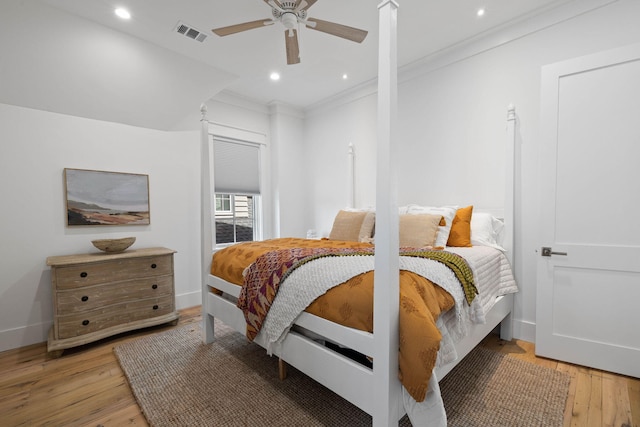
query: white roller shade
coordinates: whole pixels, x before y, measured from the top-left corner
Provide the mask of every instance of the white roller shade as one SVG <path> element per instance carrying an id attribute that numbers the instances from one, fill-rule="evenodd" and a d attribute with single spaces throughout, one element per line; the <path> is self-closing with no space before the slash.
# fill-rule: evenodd
<path id="1" fill-rule="evenodd" d="M 249 143 L 221 140 L 216 138 L 214 141 L 214 167 L 215 193 L 234 194 L 260 194 L 260 149 L 258 145 Z"/>

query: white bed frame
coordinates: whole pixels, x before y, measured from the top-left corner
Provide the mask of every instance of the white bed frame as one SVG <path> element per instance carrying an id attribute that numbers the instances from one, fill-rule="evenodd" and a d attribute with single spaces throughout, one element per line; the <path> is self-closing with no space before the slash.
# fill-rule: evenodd
<path id="1" fill-rule="evenodd" d="M 342 326 L 305 312 L 294 322 L 300 327 L 366 355 L 372 355 L 375 362 L 372 370 L 344 356 L 293 330 L 289 333 L 277 355 L 283 360 L 333 391 L 372 416 L 374 427 L 398 425 L 398 421 L 405 413 L 402 402 L 402 388 L 397 376 L 398 368 L 399 289 L 398 219 L 396 179 L 393 143 L 397 109 L 397 60 L 396 56 L 397 4 L 394 0 L 384 0 L 379 5 L 379 27 L 378 124 L 378 153 L 376 201 L 376 244 L 374 282 L 388 284 L 377 288 L 374 297 L 374 334 Z M 202 277 L 203 342 L 209 343 L 214 340 L 214 317 L 243 334 L 246 330 L 246 324 L 242 311 L 237 308 L 234 301 L 210 292 L 210 286 L 237 298 L 240 288 L 210 274 L 213 236 L 213 155 L 210 140 L 210 127 L 204 105 L 202 111 Z M 513 293 L 499 298 L 492 310 L 486 316 L 486 324 L 471 324 L 469 334 L 455 346 L 459 356 L 458 361 L 436 368 L 436 377 L 441 379 L 490 332 L 501 324 L 501 337 L 508 340 L 512 339 L 512 323 Z M 513 267 L 514 232 L 515 108 L 509 105 L 507 120 L 507 179 L 504 214 L 505 226 L 504 244 L 510 262 Z M 263 348 L 266 343 L 256 340 Z"/>

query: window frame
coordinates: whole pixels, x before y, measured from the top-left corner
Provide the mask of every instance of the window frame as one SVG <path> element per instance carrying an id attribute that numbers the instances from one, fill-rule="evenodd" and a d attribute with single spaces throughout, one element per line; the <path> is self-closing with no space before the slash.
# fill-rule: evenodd
<path id="1" fill-rule="evenodd" d="M 209 177 L 211 185 L 210 189 L 212 198 L 211 209 L 211 225 L 212 229 L 211 238 L 211 249 L 216 250 L 228 246 L 234 243 L 217 243 L 215 228 L 215 206 L 216 202 L 215 181 L 213 170 L 214 150 L 214 140 L 256 146 L 259 151 L 259 185 L 260 189 L 259 194 L 251 194 L 254 206 L 254 241 L 259 241 L 271 237 L 271 225 L 272 219 L 271 204 L 266 196 L 270 190 L 269 146 L 266 135 L 258 132 L 213 123 L 209 122 L 208 140 L 209 150 L 209 160 L 211 167 L 211 173 Z"/>

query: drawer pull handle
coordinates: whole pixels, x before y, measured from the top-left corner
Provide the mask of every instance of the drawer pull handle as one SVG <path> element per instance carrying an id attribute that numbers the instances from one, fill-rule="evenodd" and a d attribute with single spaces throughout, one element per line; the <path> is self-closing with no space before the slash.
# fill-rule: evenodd
<path id="1" fill-rule="evenodd" d="M 152 287 L 152 289 L 157 289 L 158 287 L 158 285 L 157 284 L 153 284 Z"/>
<path id="2" fill-rule="evenodd" d="M 89 325 L 90 321 L 88 320 L 83 320 L 82 323 L 83 326 L 85 326 Z"/>
<path id="3" fill-rule="evenodd" d="M 88 301 L 89 297 L 87 296 L 82 296 L 81 300 L 84 302 Z"/>
<path id="4" fill-rule="evenodd" d="M 153 308 L 153 310 L 156 310 L 160 307 L 158 305 L 154 305 Z"/>
<path id="5" fill-rule="evenodd" d="M 87 272 L 81 272 L 80 275 L 80 277 L 85 278 L 89 275 L 88 274 Z"/>
<path id="6" fill-rule="evenodd" d="M 152 265 L 151 263 L 151 268 L 154 269 L 158 266 L 154 263 Z"/>

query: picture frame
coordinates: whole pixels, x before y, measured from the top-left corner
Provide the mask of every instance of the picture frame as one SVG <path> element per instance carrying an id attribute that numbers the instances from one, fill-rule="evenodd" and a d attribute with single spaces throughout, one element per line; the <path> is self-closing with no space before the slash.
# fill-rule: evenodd
<path id="1" fill-rule="evenodd" d="M 141 174 L 65 168 L 64 173 L 67 226 L 134 225 L 150 225 L 149 185 L 149 179 L 148 175 Z"/>

